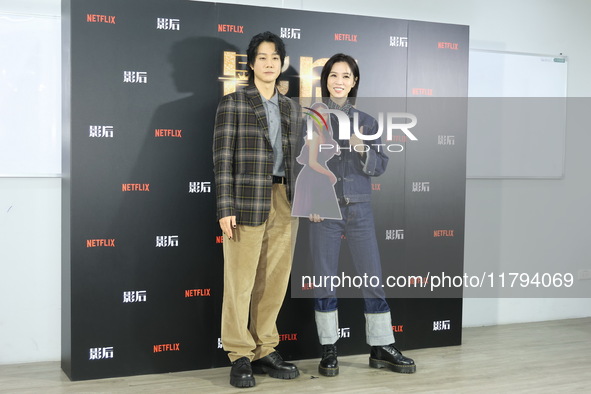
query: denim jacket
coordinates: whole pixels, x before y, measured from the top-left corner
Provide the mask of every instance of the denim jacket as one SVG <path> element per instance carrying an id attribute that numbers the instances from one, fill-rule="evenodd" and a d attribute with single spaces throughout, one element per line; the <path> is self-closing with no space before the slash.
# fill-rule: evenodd
<path id="1" fill-rule="evenodd" d="M 385 172 L 389 158 L 384 151 L 384 146 L 375 146 L 381 143 L 381 139 L 371 140 L 362 140 L 364 146 L 358 147 L 356 152 L 349 144 L 349 140 L 340 140 L 336 116 L 331 114 L 331 122 L 333 126 L 333 137 L 339 145 L 340 155 L 336 155 L 327 163 L 329 168 L 337 178 L 335 189 L 340 204 L 345 205 L 350 203 L 371 201 L 372 184 L 371 177 L 379 176 Z M 359 130 L 363 126 L 363 134 L 375 134 L 378 128 L 378 123 L 373 117 L 352 107 L 349 114 L 351 129 L 350 133 L 353 134 L 353 114 L 357 112 L 359 121 Z M 358 151 L 368 151 L 362 156 Z"/>

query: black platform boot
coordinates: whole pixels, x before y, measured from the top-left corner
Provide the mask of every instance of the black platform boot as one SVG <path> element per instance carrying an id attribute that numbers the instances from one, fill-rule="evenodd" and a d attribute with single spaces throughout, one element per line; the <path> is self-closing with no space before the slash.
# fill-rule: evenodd
<path id="1" fill-rule="evenodd" d="M 336 345 L 322 345 L 323 351 L 322 358 L 318 367 L 318 371 L 321 375 L 329 377 L 337 376 L 339 373 L 339 369 L 337 357 L 337 350 Z"/>
<path id="2" fill-rule="evenodd" d="M 413 360 L 402 355 L 398 349 L 392 344 L 391 345 L 381 346 L 372 346 L 369 361 L 370 367 L 377 368 L 387 368 L 394 372 L 405 373 L 414 373 L 416 370 L 416 366 Z"/>

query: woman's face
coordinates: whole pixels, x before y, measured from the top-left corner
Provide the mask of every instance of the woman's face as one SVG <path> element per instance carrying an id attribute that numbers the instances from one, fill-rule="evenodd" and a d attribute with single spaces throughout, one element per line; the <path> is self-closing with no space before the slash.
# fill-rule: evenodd
<path id="1" fill-rule="evenodd" d="M 333 64 L 332 68 L 327 79 L 327 87 L 331 98 L 339 101 L 343 101 L 347 98 L 350 91 L 355 86 L 356 80 L 348 63 L 344 62 L 338 62 Z"/>

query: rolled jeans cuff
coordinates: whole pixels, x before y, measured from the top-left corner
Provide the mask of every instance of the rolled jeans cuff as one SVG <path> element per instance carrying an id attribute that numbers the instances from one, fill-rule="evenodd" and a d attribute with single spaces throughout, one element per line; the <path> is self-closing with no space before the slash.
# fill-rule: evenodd
<path id="1" fill-rule="evenodd" d="M 383 346 L 391 344 L 395 342 L 392 326 L 390 311 L 385 313 L 365 313 L 366 325 L 366 336 L 367 344 L 371 346 Z"/>
<path id="2" fill-rule="evenodd" d="M 327 312 L 323 312 L 315 311 L 315 318 L 319 340 L 321 345 L 330 345 L 335 344 L 338 339 L 338 310 Z"/>

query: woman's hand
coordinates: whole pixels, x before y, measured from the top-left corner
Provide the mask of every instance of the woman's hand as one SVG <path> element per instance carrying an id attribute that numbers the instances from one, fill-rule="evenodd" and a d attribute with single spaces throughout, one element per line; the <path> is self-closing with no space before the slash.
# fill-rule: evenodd
<path id="1" fill-rule="evenodd" d="M 312 222 L 319 223 L 317 222 L 322 222 L 324 219 L 319 216 L 319 214 L 310 214 L 309 219 Z"/>

